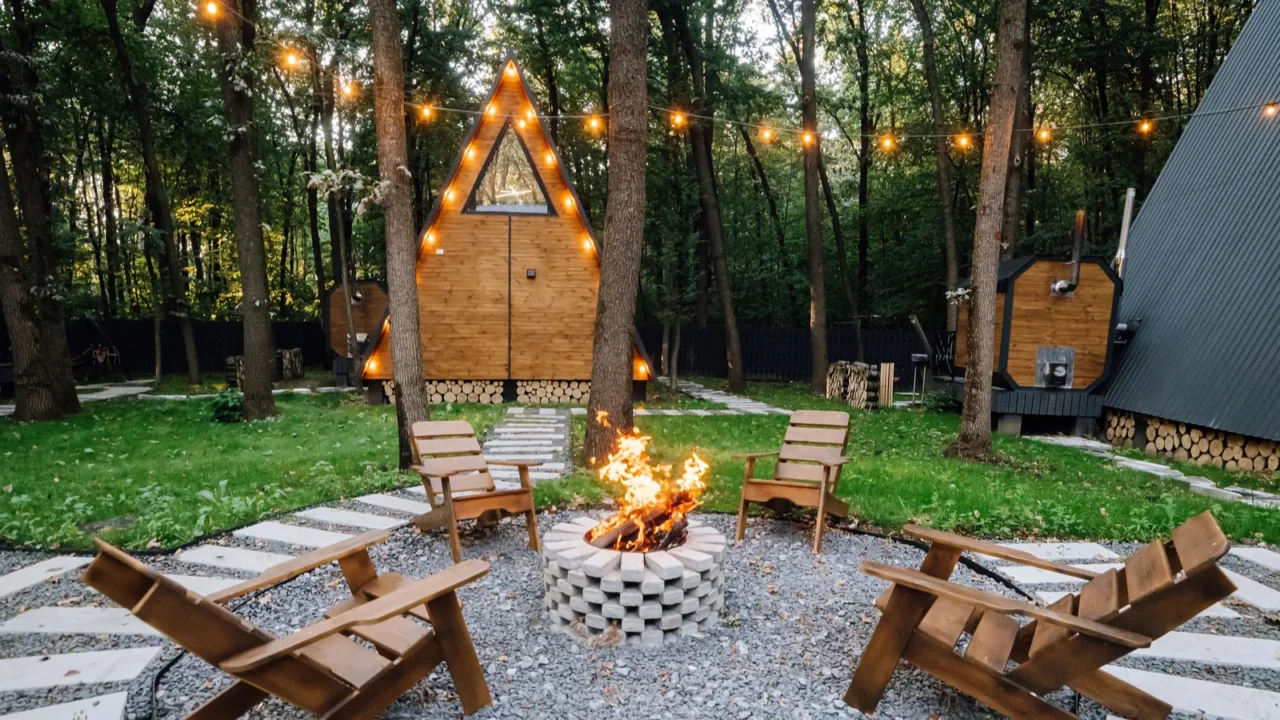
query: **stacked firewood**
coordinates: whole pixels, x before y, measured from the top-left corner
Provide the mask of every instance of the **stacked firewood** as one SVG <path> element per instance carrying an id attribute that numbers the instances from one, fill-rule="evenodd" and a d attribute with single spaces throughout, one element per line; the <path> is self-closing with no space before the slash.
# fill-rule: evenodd
<path id="1" fill-rule="evenodd" d="M 1280 449 L 1275 441 L 1249 438 L 1245 436 L 1149 416 L 1138 418 L 1129 413 L 1110 412 L 1104 433 L 1109 441 L 1126 447 L 1141 446 L 1148 455 L 1170 458 L 1176 461 L 1186 461 L 1228 469 L 1256 472 L 1275 472 L 1280 469 Z M 1139 425 L 1145 426 L 1143 430 L 1138 430 Z"/>
<path id="2" fill-rule="evenodd" d="M 275 362 L 273 370 L 273 381 L 278 382 L 298 379 L 303 377 L 305 371 L 301 347 L 290 349 L 276 349 L 275 354 Z M 244 379 L 243 356 L 230 356 L 225 359 L 225 368 L 224 379 L 228 388 L 243 387 Z"/>
<path id="3" fill-rule="evenodd" d="M 867 405 L 868 391 L 868 382 L 870 375 L 871 367 L 865 363 L 844 361 L 837 361 L 829 366 L 827 376 L 826 397 L 832 400 L 843 402 L 855 408 L 865 409 Z"/>
<path id="4" fill-rule="evenodd" d="M 498 404 L 502 402 L 503 381 L 457 380 L 428 380 L 425 385 L 429 403 L 442 403 L 463 402 L 489 404 Z"/>
<path id="5" fill-rule="evenodd" d="M 518 380 L 517 385 L 517 402 L 529 404 L 561 404 L 584 405 L 588 403 L 590 396 L 590 382 L 585 380 L 580 381 L 548 380 Z"/>

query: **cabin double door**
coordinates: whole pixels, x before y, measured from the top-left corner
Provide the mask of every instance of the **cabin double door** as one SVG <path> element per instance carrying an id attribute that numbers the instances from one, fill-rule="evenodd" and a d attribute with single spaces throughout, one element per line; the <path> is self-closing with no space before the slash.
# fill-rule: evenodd
<path id="1" fill-rule="evenodd" d="M 582 246 L 562 217 L 467 214 L 465 227 L 448 228 L 454 223 L 440 223 L 441 252 L 428 251 L 427 261 L 420 265 L 420 314 L 424 348 L 424 371 L 428 379 L 590 379 L 598 270 L 594 256 Z"/>

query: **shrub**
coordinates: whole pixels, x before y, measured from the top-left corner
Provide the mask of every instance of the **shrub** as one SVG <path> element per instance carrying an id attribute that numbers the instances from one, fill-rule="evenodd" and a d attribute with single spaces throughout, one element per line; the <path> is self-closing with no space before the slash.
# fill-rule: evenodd
<path id="1" fill-rule="evenodd" d="M 923 405 L 928 412 L 953 413 L 959 413 L 962 408 L 962 402 L 957 396 L 949 392 L 939 391 L 932 391 L 924 395 Z"/>
<path id="2" fill-rule="evenodd" d="M 212 417 L 216 422 L 231 423 L 244 421 L 242 395 L 238 392 L 225 390 L 216 395 L 212 402 Z"/>

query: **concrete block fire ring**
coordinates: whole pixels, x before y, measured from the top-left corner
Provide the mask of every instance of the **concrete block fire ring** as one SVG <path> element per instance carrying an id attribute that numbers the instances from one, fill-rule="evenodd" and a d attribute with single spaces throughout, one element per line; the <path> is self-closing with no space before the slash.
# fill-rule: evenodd
<path id="1" fill-rule="evenodd" d="M 650 553 L 630 552 L 594 548 L 586 541 L 585 534 L 597 525 L 599 521 L 584 517 L 554 526 L 542 536 L 543 556 L 542 573 L 546 590 L 544 605 L 552 622 L 562 626 L 574 625 L 578 632 L 589 636 L 618 631 L 627 645 L 657 646 L 701 631 L 716 623 L 724 606 L 722 561 L 727 543 L 722 532 L 691 518 L 685 540 L 680 546 Z"/>

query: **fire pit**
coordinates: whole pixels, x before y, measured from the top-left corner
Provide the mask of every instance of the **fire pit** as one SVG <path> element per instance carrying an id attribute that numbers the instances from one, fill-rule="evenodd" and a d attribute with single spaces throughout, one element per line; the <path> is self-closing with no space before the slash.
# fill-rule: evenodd
<path id="1" fill-rule="evenodd" d="M 600 469 L 601 478 L 625 488 L 616 514 L 602 521 L 584 517 L 555 526 L 543 537 L 545 604 L 553 620 L 589 636 L 613 635 L 625 642 L 652 646 L 706 629 L 717 618 L 724 605 L 722 558 L 727 544 L 722 532 L 685 516 L 699 505 L 708 464 L 695 455 L 684 462 L 679 478 L 672 476 L 672 466 L 651 463 L 646 452 L 650 438 L 635 432 L 618 437 L 618 448 Z"/>

